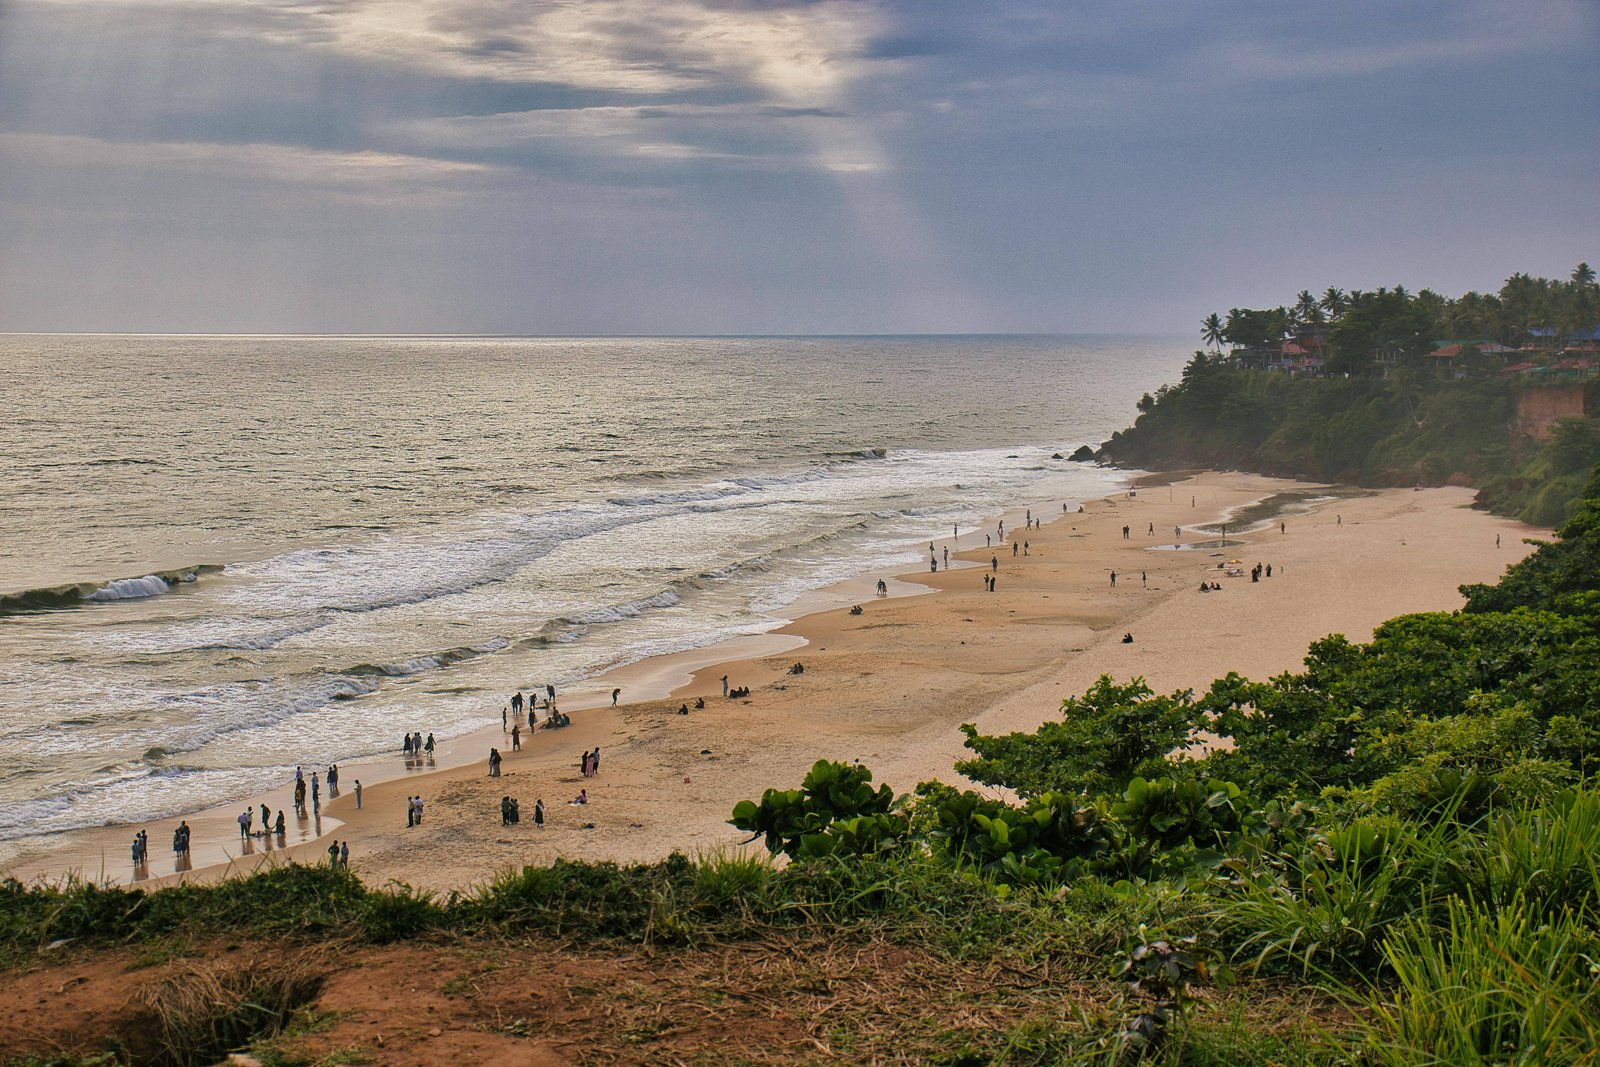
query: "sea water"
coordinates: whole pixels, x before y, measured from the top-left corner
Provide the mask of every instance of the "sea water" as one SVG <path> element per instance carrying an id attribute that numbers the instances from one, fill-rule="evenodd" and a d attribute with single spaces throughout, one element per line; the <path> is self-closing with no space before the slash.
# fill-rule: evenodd
<path id="1" fill-rule="evenodd" d="M 394 749 L 406 730 L 453 737 L 494 722 L 512 690 L 580 688 L 608 668 L 776 628 L 802 594 L 845 579 L 917 568 L 929 545 L 1016 506 L 1053 507 L 1114 489 L 1120 474 L 1057 458 L 1126 424 L 1140 395 L 1175 378 L 1187 353 L 1182 339 L 1161 337 L 645 338 L 580 339 L 0 336 L 0 860 L 35 835 L 194 811 L 282 783 L 295 765 L 318 766 Z"/>

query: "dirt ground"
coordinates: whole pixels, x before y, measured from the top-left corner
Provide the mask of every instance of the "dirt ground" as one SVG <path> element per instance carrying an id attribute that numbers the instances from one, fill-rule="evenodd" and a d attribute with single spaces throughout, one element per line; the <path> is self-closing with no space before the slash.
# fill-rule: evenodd
<path id="1" fill-rule="evenodd" d="M 1085 1021 L 1107 1023 L 1117 986 L 1104 978 L 1086 983 L 1051 975 L 1049 967 L 951 961 L 922 950 L 875 941 L 828 938 L 801 934 L 699 949 L 595 951 L 547 940 L 412 942 L 390 946 L 232 942 L 87 951 L 0 971 L 0 1004 L 8 1005 L 0 1039 L 0 1064 L 27 1056 L 85 1056 L 114 1049 L 118 1062 L 158 1063 L 172 1042 L 155 999 L 187 984 L 211 991 L 230 976 L 290 974 L 306 979 L 281 1035 L 254 1048 L 264 1065 L 368 1063 L 411 1067 L 650 1064 L 670 1065 L 984 1063 L 1026 1034 L 1082 1033 Z M 1272 998 L 1263 1026 L 1297 1027 L 1309 1012 L 1304 993 Z"/>

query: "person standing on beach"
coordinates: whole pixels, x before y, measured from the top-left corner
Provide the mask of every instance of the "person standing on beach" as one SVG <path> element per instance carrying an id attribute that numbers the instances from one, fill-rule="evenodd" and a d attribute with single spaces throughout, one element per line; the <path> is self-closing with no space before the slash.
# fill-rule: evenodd
<path id="1" fill-rule="evenodd" d="M 328 850 L 330 861 L 330 867 L 338 867 L 339 849 L 339 844 L 336 839 L 330 843 Z"/>
<path id="2" fill-rule="evenodd" d="M 1113 569 L 1110 573 L 1110 583 L 1112 587 L 1115 587 L 1117 579 L 1117 574 Z"/>
<path id="3" fill-rule="evenodd" d="M 545 821 L 545 814 L 542 799 L 536 799 L 533 816 L 534 822 L 537 827 L 542 828 Z"/>
<path id="4" fill-rule="evenodd" d="M 524 698 L 522 692 L 515 692 L 510 701 L 510 710 L 515 713 L 520 717 L 520 714 L 524 705 Z"/>
<path id="5" fill-rule="evenodd" d="M 348 840 L 340 843 L 339 858 L 339 865 L 344 868 L 348 868 L 348 859 L 349 855 Z"/>
<path id="6" fill-rule="evenodd" d="M 354 794 L 357 807 L 359 811 L 362 806 L 362 786 L 358 778 L 354 783 Z"/>
<path id="7" fill-rule="evenodd" d="M 520 751 L 520 722 L 513 726 L 511 732 L 512 751 Z"/>
<path id="8" fill-rule="evenodd" d="M 1141 583 L 1143 587 L 1147 588 L 1147 572 L 1141 570 Z"/>
<path id="9" fill-rule="evenodd" d="M 415 796 L 408 796 L 407 801 L 407 827 L 410 828 L 415 825 Z"/>
<path id="10" fill-rule="evenodd" d="M 274 829 L 274 834 L 278 837 L 281 844 L 286 833 L 285 816 L 281 808 L 277 814 Z M 187 843 L 187 830 L 184 837 Z"/>
<path id="11" fill-rule="evenodd" d="M 619 688 L 614 688 L 611 695 L 611 702 L 613 707 L 617 706 L 619 697 L 622 690 Z"/>
<path id="12" fill-rule="evenodd" d="M 722 693 L 723 697 L 727 697 L 729 692 L 729 681 L 728 676 L 725 675 L 720 678 L 722 689 Z"/>
<path id="13" fill-rule="evenodd" d="M 597 744 L 591 755 L 591 775 L 597 775 L 600 763 L 600 748 Z"/>
<path id="14" fill-rule="evenodd" d="M 1129 539 L 1130 533 L 1130 528 L 1127 524 L 1122 527 L 1122 535 L 1123 539 Z"/>
<path id="15" fill-rule="evenodd" d="M 948 570 L 949 562 L 949 551 L 947 546 L 943 550 L 943 561 L 945 569 Z"/>
<path id="16" fill-rule="evenodd" d="M 1497 533 L 1496 535 L 1495 544 L 1497 549 L 1501 547 L 1501 535 Z"/>
<path id="17" fill-rule="evenodd" d="M 546 687 L 547 699 L 553 704 L 556 698 L 556 687 L 552 684 L 547 684 Z"/>
<path id="18" fill-rule="evenodd" d="M 417 825 L 421 825 L 423 820 L 424 804 L 424 800 L 419 794 L 415 799 L 414 804 L 416 820 Z"/>
<path id="19" fill-rule="evenodd" d="M 998 569 L 998 560 L 997 556 L 992 555 L 991 560 L 991 568 L 992 572 L 997 573 Z"/>

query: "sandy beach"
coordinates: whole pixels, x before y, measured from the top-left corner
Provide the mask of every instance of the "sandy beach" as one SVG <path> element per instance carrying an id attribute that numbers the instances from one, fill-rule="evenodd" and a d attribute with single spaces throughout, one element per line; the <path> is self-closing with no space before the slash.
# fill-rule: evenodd
<path id="1" fill-rule="evenodd" d="M 905 573 L 894 590 L 930 594 L 874 597 L 871 579 L 831 591 L 817 603 L 859 603 L 859 616 L 840 606 L 814 612 L 764 638 L 634 665 L 593 681 L 582 700 L 561 700 L 573 725 L 527 736 L 519 753 L 497 727 L 448 744 L 435 767 L 401 758 L 341 768 L 343 794 L 323 801 L 320 823 L 291 819 L 287 847 L 239 856 L 235 808 L 194 815 L 195 870 L 174 875 L 169 843 L 176 819 L 150 824 L 150 884 L 219 875 L 277 857 L 324 861 L 329 839 L 349 842 L 352 869 L 374 885 L 395 880 L 434 890 L 462 889 L 511 866 L 566 858 L 628 862 L 737 846 L 743 837 L 724 822 L 733 804 L 771 787 L 793 787 L 817 758 L 863 762 L 900 792 L 930 777 L 956 781 L 951 765 L 964 754 L 959 725 L 971 721 L 988 733 L 1033 729 L 1101 675 L 1144 678 L 1158 691 L 1200 687 L 1229 670 L 1260 678 L 1298 666 L 1310 641 L 1335 631 L 1359 641 L 1393 614 L 1459 607 L 1458 584 L 1493 580 L 1546 532 L 1470 509 L 1471 489 L 1384 490 L 1356 495 L 1250 474 L 1208 472 L 1086 503 L 1082 511 L 1040 513 L 1044 526 L 1025 530 L 1023 513 L 1004 515 L 1007 538 L 967 533 L 950 552 L 951 569 Z M 76 873 L 99 880 L 128 881 L 127 827 L 75 835 L 71 846 L 23 856 L 9 871 L 26 880 Z M 1240 533 L 1234 512 L 1281 493 L 1289 510 Z M 1233 559 L 1273 565 L 1273 576 L 1257 583 L 1217 568 Z M 427 801 L 423 826 L 406 827 L 406 799 L 418 793 Z M 520 801 L 522 823 L 502 827 L 498 807 L 506 794 Z M 492 744 L 505 756 L 502 778 L 488 779 L 484 760 Z M 600 747 L 599 775 L 582 778 L 579 754 Z M 722 698 L 722 676 L 752 691 L 746 699 Z M 1236 546 L 1173 549 L 1217 540 L 1224 521 Z M 254 800 L 276 810 L 288 800 L 287 788 Z M 359 812 L 349 787 L 357 777 L 367 782 Z M 548 823 L 536 828 L 531 813 L 543 799 Z M 622 687 L 627 701 L 612 709 L 605 695 Z M 1198 593 L 1202 578 L 1222 583 L 1220 592 Z M 584 788 L 589 804 L 568 804 Z"/>

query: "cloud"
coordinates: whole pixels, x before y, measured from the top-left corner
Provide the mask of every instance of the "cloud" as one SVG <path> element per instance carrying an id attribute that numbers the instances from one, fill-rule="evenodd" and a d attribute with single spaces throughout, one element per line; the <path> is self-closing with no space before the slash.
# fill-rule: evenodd
<path id="1" fill-rule="evenodd" d="M 338 152 L 272 144 L 122 142 L 81 136 L 16 133 L 0 133 L 0 156 L 27 160 L 31 166 L 123 171 L 138 170 L 172 174 L 197 175 L 312 188 L 324 193 L 390 202 L 420 196 L 463 194 L 499 169 L 488 165 L 374 151 Z"/>

